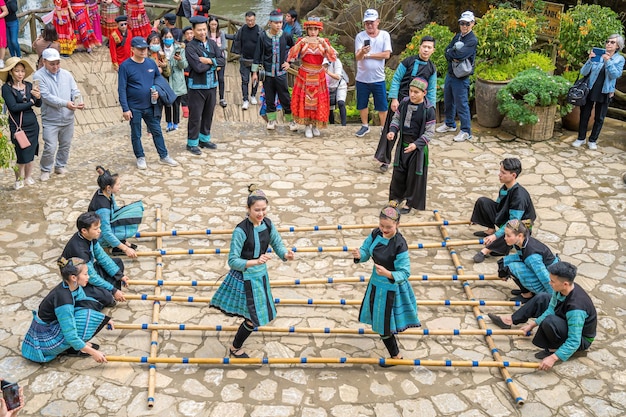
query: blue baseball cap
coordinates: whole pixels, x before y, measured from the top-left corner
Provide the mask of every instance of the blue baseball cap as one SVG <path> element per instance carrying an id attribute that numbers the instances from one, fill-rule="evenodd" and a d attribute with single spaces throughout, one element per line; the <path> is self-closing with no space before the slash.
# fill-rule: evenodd
<path id="1" fill-rule="evenodd" d="M 148 45 L 146 41 L 143 37 L 139 36 L 137 36 L 132 38 L 131 45 L 132 47 L 137 48 L 143 49 L 148 48 Z"/>

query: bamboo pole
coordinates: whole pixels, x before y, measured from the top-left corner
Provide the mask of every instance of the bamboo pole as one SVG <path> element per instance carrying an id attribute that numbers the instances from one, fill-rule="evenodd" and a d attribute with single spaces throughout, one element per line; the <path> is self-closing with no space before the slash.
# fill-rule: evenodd
<path id="1" fill-rule="evenodd" d="M 131 323 L 115 323 L 115 329 L 122 330 L 195 331 L 236 332 L 240 326 L 220 325 L 169 324 Z M 401 332 L 404 335 L 429 336 L 473 336 L 492 335 L 525 336 L 524 331 L 513 329 L 422 329 L 411 328 Z M 287 327 L 261 326 L 254 329 L 255 332 L 264 333 L 293 333 L 316 334 L 379 335 L 379 334 L 370 329 L 362 328 L 312 328 L 291 326 Z"/>
<path id="2" fill-rule="evenodd" d="M 163 357 L 153 358 L 149 357 L 113 356 L 107 356 L 107 362 L 117 362 L 179 364 L 201 364 L 224 365 L 247 365 L 270 364 L 350 364 L 373 365 L 394 365 L 436 367 L 489 367 L 506 368 L 510 367 L 521 368 L 537 368 L 539 364 L 534 362 L 486 361 L 446 360 L 370 358 L 354 358 L 342 357 L 338 358 L 320 357 L 278 358 L 248 358 L 244 359 L 232 358 L 198 358 L 176 357 Z"/>
<path id="3" fill-rule="evenodd" d="M 500 366 L 500 372 L 513 399 L 518 406 L 522 406 L 524 404 L 524 400 L 519 391 L 514 383 L 510 374 L 506 368 Z M 491 335 L 484 335 L 485 339 L 495 361 L 502 361 L 501 356 L 495 344 Z M 461 276 L 464 272 L 458 256 L 455 249 L 450 245 L 448 249 L 455 267 Z M 477 305 L 473 305 L 472 309 L 480 329 L 486 329 L 487 327 L 481 311 Z M 475 298 L 468 282 L 467 281 L 463 283 L 463 288 L 469 301 Z M 443 225 L 439 227 L 443 239 L 445 240 L 449 238 L 449 237 L 446 227 Z M 436 220 L 440 220 L 441 217 L 438 211 L 434 211 L 434 216 Z"/>
<path id="4" fill-rule="evenodd" d="M 417 300 L 417 306 L 520 306 L 522 302 L 518 301 L 482 300 L 469 300 L 465 301 L 459 300 Z M 130 300 L 176 302 L 199 303 L 211 303 L 211 297 L 205 297 L 161 295 L 160 296 L 145 294 L 128 294 L 125 299 Z M 361 305 L 362 300 L 352 299 L 285 299 L 275 298 L 273 303 L 284 305 L 326 305 L 330 306 L 335 305 Z"/>
<path id="5" fill-rule="evenodd" d="M 364 275 L 356 277 L 344 277 L 334 278 L 332 277 L 320 279 L 307 279 L 303 280 L 297 279 L 273 280 L 270 283 L 272 287 L 291 286 L 295 285 L 299 286 L 325 284 L 352 283 L 365 283 L 369 279 Z M 418 275 L 409 276 L 409 282 L 430 281 L 447 281 L 470 280 L 491 281 L 502 280 L 496 275 L 482 275 L 482 274 L 462 276 L 456 275 Z M 221 285 L 221 281 L 205 281 L 201 280 L 183 281 L 147 280 L 129 280 L 128 283 L 135 286 L 146 285 L 153 286 L 157 285 L 164 286 L 173 286 L 210 287 L 217 287 Z"/>
<path id="6" fill-rule="evenodd" d="M 136 232 L 135 238 L 163 236 L 181 236 L 204 235 L 217 235 L 226 234 L 231 235 L 234 229 L 217 230 L 207 229 L 198 229 L 194 230 L 175 230 L 158 232 Z M 338 225 L 316 226 L 290 226 L 277 228 L 277 232 L 299 232 L 322 231 L 342 230 L 363 229 L 370 229 L 378 227 L 378 224 L 355 224 L 353 225 Z M 466 225 L 471 223 L 465 220 L 452 221 L 444 220 L 439 222 L 435 221 L 425 222 L 416 222 L 402 223 L 402 228 L 430 226 L 437 226 L 442 224 L 449 225 Z"/>
<path id="7" fill-rule="evenodd" d="M 154 399 L 156 387 L 156 366 L 152 363 L 149 368 L 148 387 L 148 396 L 147 400 L 148 404 L 148 408 L 153 408 L 155 399 Z M 158 330 L 154 328 L 151 332 L 150 357 L 155 359 L 157 356 L 158 342 Z M 152 320 L 152 324 L 158 324 L 159 320 L 160 306 L 160 302 L 155 300 L 153 303 Z M 156 272 L 157 282 L 162 276 L 162 256 L 156 256 Z M 162 224 L 161 217 L 161 209 L 157 205 L 156 212 L 156 222 L 155 227 L 157 231 L 161 229 Z M 161 286 L 156 285 L 154 291 L 155 291 L 154 295 L 157 297 L 161 295 Z M 156 242 L 157 247 L 162 247 L 163 241 L 162 237 L 157 237 Z"/>
<path id="8" fill-rule="evenodd" d="M 200 249 L 166 250 L 161 248 L 154 251 L 137 252 L 137 256 L 156 256 L 160 255 L 164 256 L 175 255 L 201 255 L 228 254 L 231 250 L 228 248 L 222 249 L 218 248 L 212 249 Z M 432 243 L 420 243 L 408 245 L 408 250 L 446 247 L 452 245 L 456 246 L 465 245 L 476 245 L 484 243 L 482 239 L 473 239 L 469 240 L 447 241 Z M 319 246 L 317 247 L 303 247 L 299 248 L 295 247 L 290 248 L 292 251 L 301 253 L 338 252 L 348 252 L 354 249 L 347 246 L 329 246 L 325 247 Z M 270 247 L 267 253 L 273 253 Z"/>

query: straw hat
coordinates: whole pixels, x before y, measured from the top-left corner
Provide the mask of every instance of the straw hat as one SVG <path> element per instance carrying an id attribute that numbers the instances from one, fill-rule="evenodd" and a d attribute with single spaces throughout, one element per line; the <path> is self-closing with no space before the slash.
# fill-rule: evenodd
<path id="1" fill-rule="evenodd" d="M 0 69 L 0 79 L 2 82 L 6 82 L 8 77 L 9 73 L 16 65 L 21 63 L 25 68 L 25 78 L 29 77 L 34 71 L 31 65 L 26 60 L 19 57 L 9 57 L 5 62 L 5 67 L 2 69 Z"/>

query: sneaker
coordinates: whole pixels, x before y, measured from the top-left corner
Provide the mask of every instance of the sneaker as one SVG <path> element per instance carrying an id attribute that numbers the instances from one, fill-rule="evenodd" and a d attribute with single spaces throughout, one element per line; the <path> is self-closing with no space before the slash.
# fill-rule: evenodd
<path id="1" fill-rule="evenodd" d="M 33 185 L 37 182 L 31 177 L 27 177 L 24 181 L 26 185 Z"/>
<path id="2" fill-rule="evenodd" d="M 313 134 L 312 129 L 310 125 L 307 125 L 305 128 L 305 137 L 308 138 L 313 138 Z"/>
<path id="3" fill-rule="evenodd" d="M 274 130 L 276 126 L 276 121 L 274 120 L 269 120 L 267 124 L 267 129 L 270 130 Z"/>
<path id="4" fill-rule="evenodd" d="M 588 144 L 588 148 L 591 150 L 596 150 L 598 149 L 597 144 L 596 142 L 589 142 Z"/>
<path id="5" fill-rule="evenodd" d="M 370 130 L 369 126 L 362 125 L 360 129 L 356 132 L 356 136 L 360 138 L 361 137 L 362 137 L 370 132 Z"/>
<path id="6" fill-rule="evenodd" d="M 188 106 L 182 106 L 182 114 L 184 118 L 188 118 L 189 116 L 189 110 Z"/>
<path id="7" fill-rule="evenodd" d="M 314 136 L 318 137 L 321 134 L 319 129 L 317 127 L 313 127 L 312 131 L 313 135 Z"/>
<path id="8" fill-rule="evenodd" d="M 453 139 L 455 142 L 462 142 L 467 140 L 471 140 L 472 136 L 469 133 L 462 131 L 460 133 L 456 135 Z"/>
<path id="9" fill-rule="evenodd" d="M 178 124 L 173 124 L 173 130 L 178 130 L 179 127 Z"/>
<path id="10" fill-rule="evenodd" d="M 217 145 L 215 143 L 208 141 L 210 142 L 204 142 L 200 141 L 198 146 L 201 148 L 213 149 L 217 149 Z"/>
<path id="11" fill-rule="evenodd" d="M 259 104 L 258 103 L 258 102 L 255 96 L 252 96 L 250 99 L 250 104 L 255 105 Z"/>
<path id="12" fill-rule="evenodd" d="M 242 110 L 247 110 L 249 108 L 249 104 L 250 104 L 248 100 L 244 100 L 242 106 Z"/>
<path id="13" fill-rule="evenodd" d="M 173 123 L 169 122 L 168 124 L 167 122 L 166 132 L 169 132 L 173 130 Z"/>
<path id="14" fill-rule="evenodd" d="M 18 190 L 24 187 L 24 180 L 20 180 L 22 179 L 15 181 L 14 188 L 16 190 Z"/>
<path id="15" fill-rule="evenodd" d="M 161 164 L 170 166 L 174 167 L 179 166 L 179 163 L 171 157 L 169 155 L 163 158 L 160 158 L 160 162 Z"/>
<path id="16" fill-rule="evenodd" d="M 202 152 L 198 146 L 193 146 L 187 145 L 186 148 L 187 152 L 188 151 L 194 155 L 201 155 L 202 153 Z"/>
<path id="17" fill-rule="evenodd" d="M 452 127 L 447 125 L 445 123 L 435 129 L 435 131 L 439 133 L 454 132 L 456 131 L 456 127 Z"/>
<path id="18" fill-rule="evenodd" d="M 145 157 L 139 157 L 136 162 L 137 164 L 137 168 L 141 170 L 143 170 L 147 169 L 147 165 Z"/>
<path id="19" fill-rule="evenodd" d="M 55 173 L 59 175 L 63 175 L 67 173 L 68 172 L 66 168 L 62 167 L 56 167 L 54 171 L 55 171 Z"/>
<path id="20" fill-rule="evenodd" d="M 225 99 L 220 99 L 219 103 L 221 107 L 225 108 L 227 107 L 227 103 Z"/>
<path id="21" fill-rule="evenodd" d="M 42 172 L 40 178 L 41 181 L 48 181 L 50 178 L 50 172 Z"/>
<path id="22" fill-rule="evenodd" d="M 572 143 L 572 146 L 577 148 L 580 147 L 586 143 L 586 142 L 587 141 L 578 139 Z"/>
<path id="23" fill-rule="evenodd" d="M 298 126 L 296 122 L 295 121 L 291 121 L 289 125 L 290 132 L 291 131 L 296 131 L 298 130 Z"/>

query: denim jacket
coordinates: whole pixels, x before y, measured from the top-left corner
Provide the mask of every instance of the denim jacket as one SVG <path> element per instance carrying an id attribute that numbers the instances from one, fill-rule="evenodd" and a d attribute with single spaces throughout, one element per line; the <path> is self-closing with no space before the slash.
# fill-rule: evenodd
<path id="1" fill-rule="evenodd" d="M 585 76 L 590 74 L 589 84 L 590 88 L 593 86 L 603 66 L 605 67 L 605 78 L 602 90 L 603 95 L 615 92 L 616 80 L 621 76 L 625 62 L 625 58 L 617 51 L 606 63 L 603 59 L 599 62 L 593 62 L 589 59 L 580 70 L 581 75 Z"/>

